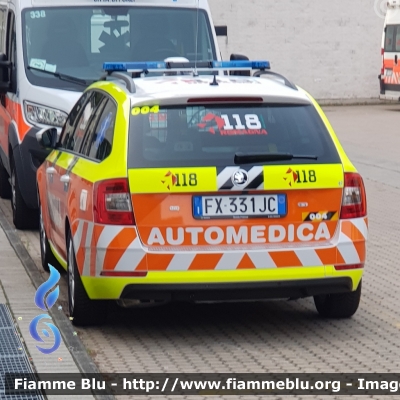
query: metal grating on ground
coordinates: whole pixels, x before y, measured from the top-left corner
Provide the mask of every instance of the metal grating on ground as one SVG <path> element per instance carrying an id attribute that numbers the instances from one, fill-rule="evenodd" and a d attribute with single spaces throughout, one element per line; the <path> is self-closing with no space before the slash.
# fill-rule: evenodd
<path id="1" fill-rule="evenodd" d="M 13 324 L 12 319 L 10 320 L 8 308 L 5 306 L 0 304 L 0 328 L 7 327 L 13 327 Z M 1 351 L 0 354 L 2 354 Z"/>
<path id="2" fill-rule="evenodd" d="M 33 373 L 33 370 L 29 362 L 25 349 L 22 344 L 18 334 L 14 326 L 13 320 L 7 306 L 0 304 L 0 399 L 9 400 L 43 400 L 43 396 L 39 394 L 37 395 L 28 395 L 24 394 L 18 395 L 6 396 L 4 392 L 4 379 L 6 373 Z"/>

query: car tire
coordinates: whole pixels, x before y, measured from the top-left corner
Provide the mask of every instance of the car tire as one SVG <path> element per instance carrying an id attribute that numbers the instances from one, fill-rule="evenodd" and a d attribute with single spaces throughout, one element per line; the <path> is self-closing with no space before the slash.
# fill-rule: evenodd
<path id="1" fill-rule="evenodd" d="M 1 161 L 0 162 L 0 198 L 5 199 L 10 199 L 11 197 L 11 186 L 9 180 L 9 176 L 6 170 Z"/>
<path id="2" fill-rule="evenodd" d="M 39 224 L 39 215 L 38 211 L 28 208 L 23 198 L 20 190 L 18 176 L 16 172 L 15 162 L 12 159 L 11 166 L 11 201 L 13 217 L 13 222 L 15 227 L 20 230 L 31 229 L 37 229 Z"/>
<path id="3" fill-rule="evenodd" d="M 43 221 L 42 211 L 42 207 L 40 203 L 39 208 L 39 229 L 40 243 L 41 261 L 43 269 L 48 273 L 50 269 L 49 264 L 57 269 L 61 269 L 62 268 L 60 264 L 54 255 L 51 249 L 46 233 Z"/>
<path id="4" fill-rule="evenodd" d="M 359 306 L 361 297 L 362 285 L 361 281 L 356 291 L 347 293 L 339 293 L 335 294 L 314 296 L 315 305 L 319 314 L 324 317 L 331 318 L 349 318 L 353 316 L 356 312 Z"/>
<path id="5" fill-rule="evenodd" d="M 68 289 L 68 301 L 70 318 L 72 319 L 72 323 L 77 326 L 83 326 L 98 325 L 105 322 L 107 315 L 107 307 L 108 305 L 106 301 L 92 300 L 89 298 L 84 287 L 77 267 L 76 258 L 71 233 L 69 232 L 67 243 L 67 267 Z"/>

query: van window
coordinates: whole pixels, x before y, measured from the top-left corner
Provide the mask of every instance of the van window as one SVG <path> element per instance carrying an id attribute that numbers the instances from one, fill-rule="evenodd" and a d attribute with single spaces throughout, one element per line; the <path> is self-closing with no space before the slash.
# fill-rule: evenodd
<path id="1" fill-rule="evenodd" d="M 239 152 L 286 153 L 297 155 L 316 155 L 318 160 L 301 160 L 302 163 L 339 163 L 340 159 L 331 138 L 319 116 L 312 106 L 296 105 L 240 105 L 212 106 L 208 105 L 192 107 L 141 107 L 133 108 L 130 122 L 128 168 L 150 168 L 196 166 L 214 166 L 221 167 L 234 165 L 235 154 Z M 299 159 L 291 161 L 284 161 L 284 164 L 299 163 Z"/>
<path id="2" fill-rule="evenodd" d="M 192 61 L 208 61 L 216 58 L 215 48 L 213 44 L 211 28 L 206 12 L 202 10 L 190 9 L 172 7 L 112 6 L 82 7 L 71 7 L 31 8 L 23 11 L 23 36 L 24 58 L 26 66 L 51 72 L 58 72 L 89 81 L 98 79 L 103 75 L 103 62 L 144 61 L 162 61 L 168 57 L 184 57 Z M 34 85 L 82 91 L 82 87 L 74 83 L 64 81 L 49 74 L 27 68 L 27 78 Z"/>
<path id="3" fill-rule="evenodd" d="M 113 141 L 115 123 L 117 108 L 113 100 L 109 99 L 103 108 L 97 119 L 93 120 L 93 128 L 89 135 L 88 141 L 89 149 L 87 153 L 85 153 L 89 158 L 101 161 L 105 160 L 111 153 Z"/>
<path id="4" fill-rule="evenodd" d="M 5 53 L 5 37 L 6 37 L 5 33 L 6 27 L 7 13 L 5 9 L 0 8 L 0 53 Z"/>
<path id="5" fill-rule="evenodd" d="M 395 38 L 395 50 L 396 52 L 400 52 L 400 24 L 397 28 Z"/>
<path id="6" fill-rule="evenodd" d="M 386 27 L 385 40 L 385 49 L 384 47 L 385 52 L 400 52 L 400 25 L 387 25 Z"/>

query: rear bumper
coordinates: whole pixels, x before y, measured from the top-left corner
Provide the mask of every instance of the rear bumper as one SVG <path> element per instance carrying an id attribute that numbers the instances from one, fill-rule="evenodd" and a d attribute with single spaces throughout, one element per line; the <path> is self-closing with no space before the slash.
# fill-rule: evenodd
<path id="1" fill-rule="evenodd" d="M 400 101 L 400 84 L 390 83 L 385 83 L 385 81 L 381 78 L 381 74 L 377 77 L 379 78 L 380 86 L 380 97 L 379 95 L 380 100 Z"/>
<path id="2" fill-rule="evenodd" d="M 400 100 L 400 90 L 398 93 L 394 92 L 386 92 L 385 94 L 381 94 L 379 97 L 380 100 L 393 101 L 399 102 Z"/>
<path id="3" fill-rule="evenodd" d="M 92 277 L 82 276 L 82 281 L 89 297 L 95 299 L 117 300 L 122 299 L 147 300 L 184 300 L 203 301 L 244 300 L 283 298 L 300 298 L 323 294 L 348 292 L 356 290 L 362 278 L 363 269 L 343 271 L 336 271 L 332 265 L 323 267 L 297 268 L 286 268 L 280 271 L 270 270 L 229 271 L 217 272 L 208 271 L 204 272 L 195 271 L 191 272 L 153 272 L 142 278 Z"/>
<path id="4" fill-rule="evenodd" d="M 187 250 L 183 251 L 150 251 L 142 246 L 135 227 L 108 228 L 102 226 L 97 237 L 91 222 L 82 221 L 72 227 L 75 247 L 85 249 L 76 253 L 77 262 L 84 286 L 91 299 L 113 299 L 161 296 L 161 299 L 189 298 L 215 299 L 219 296 L 226 299 L 237 298 L 271 298 L 303 297 L 319 294 L 356 290 L 363 273 L 363 269 L 337 271 L 334 265 L 348 265 L 363 264 L 365 260 L 368 225 L 367 217 L 350 220 L 340 221 L 339 228 L 331 243 L 325 246 L 305 246 L 278 248 L 265 247 L 254 249 L 216 249 L 212 251 Z M 128 234 L 130 245 L 122 250 L 118 245 Z M 104 276 L 115 274 L 120 276 Z"/>
<path id="5" fill-rule="evenodd" d="M 353 285 L 352 279 L 348 277 L 341 277 L 339 278 L 306 280 L 296 281 L 284 281 L 237 283 L 192 284 L 174 285 L 149 285 L 131 284 L 125 287 L 121 295 L 121 299 L 148 300 L 179 301 L 213 301 L 246 300 L 275 299 L 284 298 L 302 298 L 316 295 L 348 292 L 352 291 Z"/>

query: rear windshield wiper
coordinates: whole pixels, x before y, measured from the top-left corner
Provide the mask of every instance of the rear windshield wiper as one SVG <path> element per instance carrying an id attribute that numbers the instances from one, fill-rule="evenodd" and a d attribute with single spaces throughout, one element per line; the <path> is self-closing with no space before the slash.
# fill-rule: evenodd
<path id="1" fill-rule="evenodd" d="M 264 162 L 287 161 L 295 159 L 313 160 L 317 160 L 319 156 L 311 155 L 295 155 L 288 153 L 243 153 L 239 152 L 235 154 L 234 161 L 236 165 L 257 163 Z"/>
<path id="2" fill-rule="evenodd" d="M 54 76 L 60 79 L 61 80 L 69 82 L 78 84 L 84 86 L 90 86 L 88 85 L 92 83 L 95 81 L 87 81 L 83 79 L 72 76 L 71 76 L 57 72 L 53 72 L 29 66 L 27 66 L 27 69 L 49 74 Z"/>

